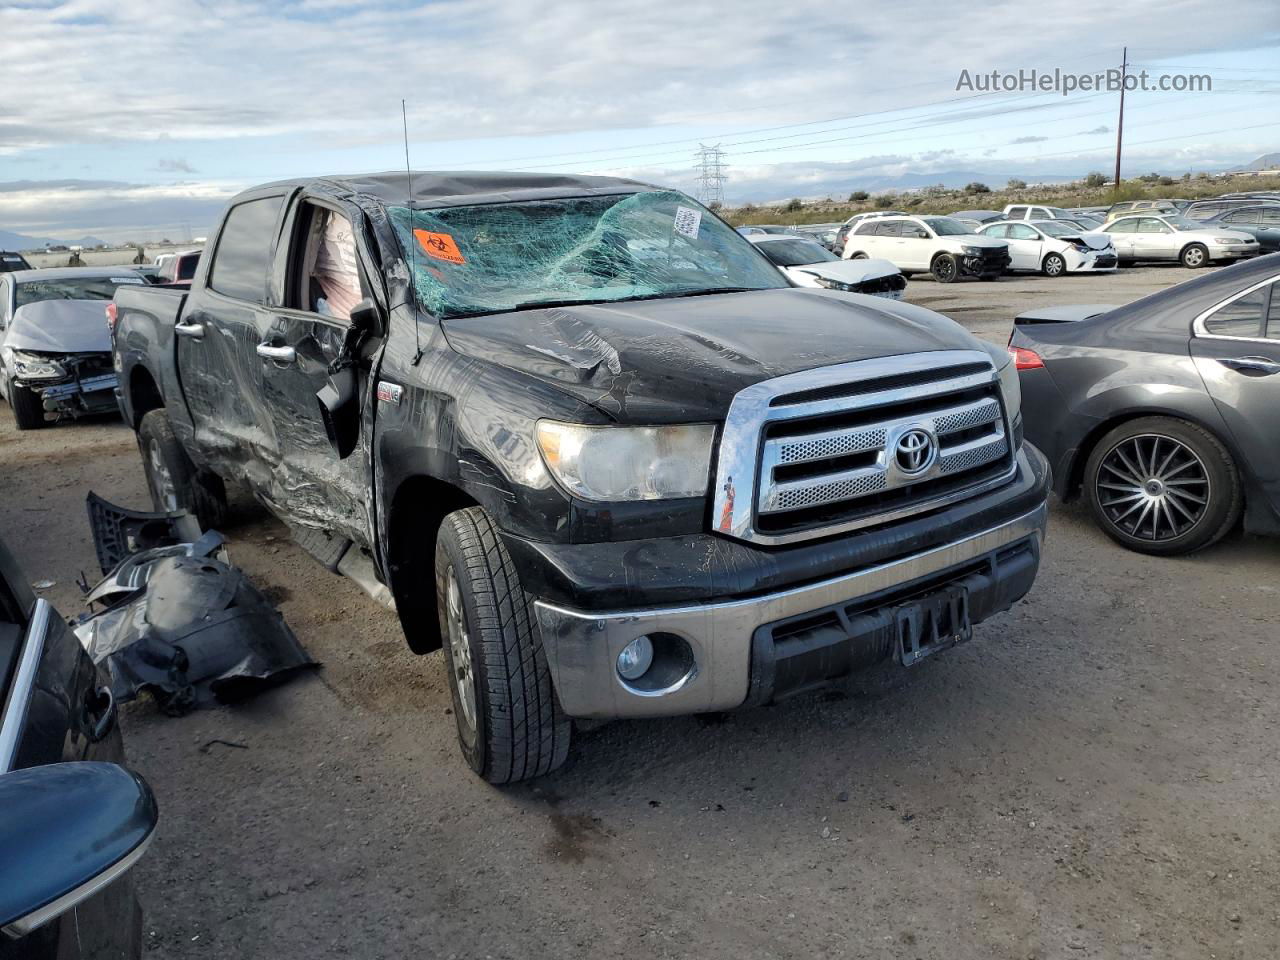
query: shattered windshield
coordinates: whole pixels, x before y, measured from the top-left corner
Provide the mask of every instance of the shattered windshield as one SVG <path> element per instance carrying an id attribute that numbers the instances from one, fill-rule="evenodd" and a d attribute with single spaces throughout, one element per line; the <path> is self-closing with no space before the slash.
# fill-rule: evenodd
<path id="1" fill-rule="evenodd" d="M 392 221 L 414 271 L 414 284 L 419 304 L 437 317 L 448 318 L 550 306 L 687 296 L 710 293 L 787 287 L 787 282 L 743 237 L 691 200 L 676 192 L 658 192 L 480 205 L 411 211 L 405 207 L 390 208 Z"/>

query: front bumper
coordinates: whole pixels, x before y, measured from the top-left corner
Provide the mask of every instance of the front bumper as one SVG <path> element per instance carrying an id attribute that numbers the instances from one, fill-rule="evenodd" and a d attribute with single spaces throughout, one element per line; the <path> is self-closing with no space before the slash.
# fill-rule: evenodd
<path id="1" fill-rule="evenodd" d="M 1207 245 L 1210 259 L 1216 260 L 1241 258 L 1257 255 L 1261 252 L 1259 244 L 1254 242 L 1229 245 L 1211 243 Z"/>
<path id="2" fill-rule="evenodd" d="M 1048 511 L 1043 500 L 1034 509 L 981 531 L 938 546 L 805 585 L 741 599 L 616 611 L 580 610 L 539 599 L 535 609 L 554 684 L 562 706 L 570 716 L 604 718 L 673 715 L 723 710 L 760 702 L 828 680 L 888 655 L 892 630 L 884 616 L 897 603 L 956 585 L 968 591 L 970 619 L 974 624 L 1006 608 L 1025 595 L 1035 577 Z M 642 690 L 621 680 L 614 665 L 623 648 L 638 636 L 662 634 L 681 638 L 692 652 L 694 667 L 688 674 L 661 690 Z"/>
<path id="3" fill-rule="evenodd" d="M 970 255 L 964 254 L 957 257 L 962 275 L 975 277 L 998 276 L 1007 271 L 1011 263 L 1011 257 L 1006 253 Z"/>
<path id="4" fill-rule="evenodd" d="M 76 415 L 101 413 L 115 410 L 117 406 L 115 392 L 118 381 L 116 375 L 112 373 L 63 382 L 52 383 L 42 380 L 18 381 L 21 385 L 40 395 L 45 411 Z"/>

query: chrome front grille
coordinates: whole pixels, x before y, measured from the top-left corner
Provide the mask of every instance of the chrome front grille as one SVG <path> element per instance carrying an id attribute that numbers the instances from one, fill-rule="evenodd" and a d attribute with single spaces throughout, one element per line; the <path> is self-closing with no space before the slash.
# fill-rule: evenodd
<path id="1" fill-rule="evenodd" d="M 753 542 L 785 543 L 888 522 L 964 498 L 1009 480 L 1013 472 L 1012 449 L 995 369 L 988 355 L 978 351 L 940 351 L 842 364 L 766 381 L 739 392 L 727 417 L 721 445 L 713 516 L 718 531 Z"/>

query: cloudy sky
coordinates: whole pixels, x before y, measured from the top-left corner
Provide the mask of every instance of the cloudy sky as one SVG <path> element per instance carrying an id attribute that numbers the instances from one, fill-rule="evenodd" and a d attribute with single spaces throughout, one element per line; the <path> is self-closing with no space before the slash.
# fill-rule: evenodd
<path id="1" fill-rule="evenodd" d="M 1045 176 L 1108 168 L 1114 147 L 1117 94 L 956 89 L 962 72 L 1037 70 L 1091 73 L 1117 66 L 1125 43 L 1136 68 L 1159 74 L 1205 73 L 1213 91 L 1133 93 L 1126 104 L 1126 172 L 1195 170 L 1238 163 L 1280 148 L 1280 5 L 1273 0 L 1141 0 L 1030 4 L 1016 0 L 983 3 L 980 16 L 965 15 L 953 2 L 834 3 L 829 0 L 694 0 L 447 0 L 350 3 L 339 0 L 33 0 L 0 2 L 0 228 L 35 236 L 139 238 L 205 233 L 227 196 L 246 185 L 289 176 L 394 169 L 403 166 L 400 100 L 407 100 L 412 164 L 421 169 L 514 169 L 619 173 L 688 187 L 698 141 L 725 145 L 730 200 L 826 195 L 862 178 L 951 170 Z"/>

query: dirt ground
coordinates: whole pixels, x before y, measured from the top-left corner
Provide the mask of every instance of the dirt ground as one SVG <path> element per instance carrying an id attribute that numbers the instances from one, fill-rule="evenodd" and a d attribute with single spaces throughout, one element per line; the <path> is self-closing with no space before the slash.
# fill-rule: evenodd
<path id="1" fill-rule="evenodd" d="M 980 627 L 973 642 L 912 670 L 880 668 L 827 693 L 725 715 L 607 724 L 579 734 L 566 769 L 541 780 L 499 791 L 474 778 L 458 755 L 440 657 L 408 654 L 393 616 L 304 556 L 277 522 L 242 504 L 227 529 L 232 558 L 270 592 L 321 668 L 245 704 L 172 719 L 138 703 L 123 718 L 131 762 L 153 785 L 163 812 L 157 840 L 138 869 L 152 954 L 163 957 L 748 958 L 1270 958 L 1280 955 L 1280 553 L 1275 542 L 1236 537 L 1190 559 L 1152 559 L 1115 548 L 1077 507 L 1054 506 L 1041 577 L 1025 602 Z M 125 505 L 147 505 L 133 435 L 118 422 L 79 423 L 19 435 L 0 409 L 0 533 L 66 616 L 81 611 L 75 576 L 94 567 L 83 502 L 89 489 Z M 1112 276 L 910 285 L 909 299 L 949 314 L 980 334 L 1004 343 L 1011 315 L 1040 303 L 1124 302 L 1191 275 L 1177 267 L 1127 270 Z"/>

